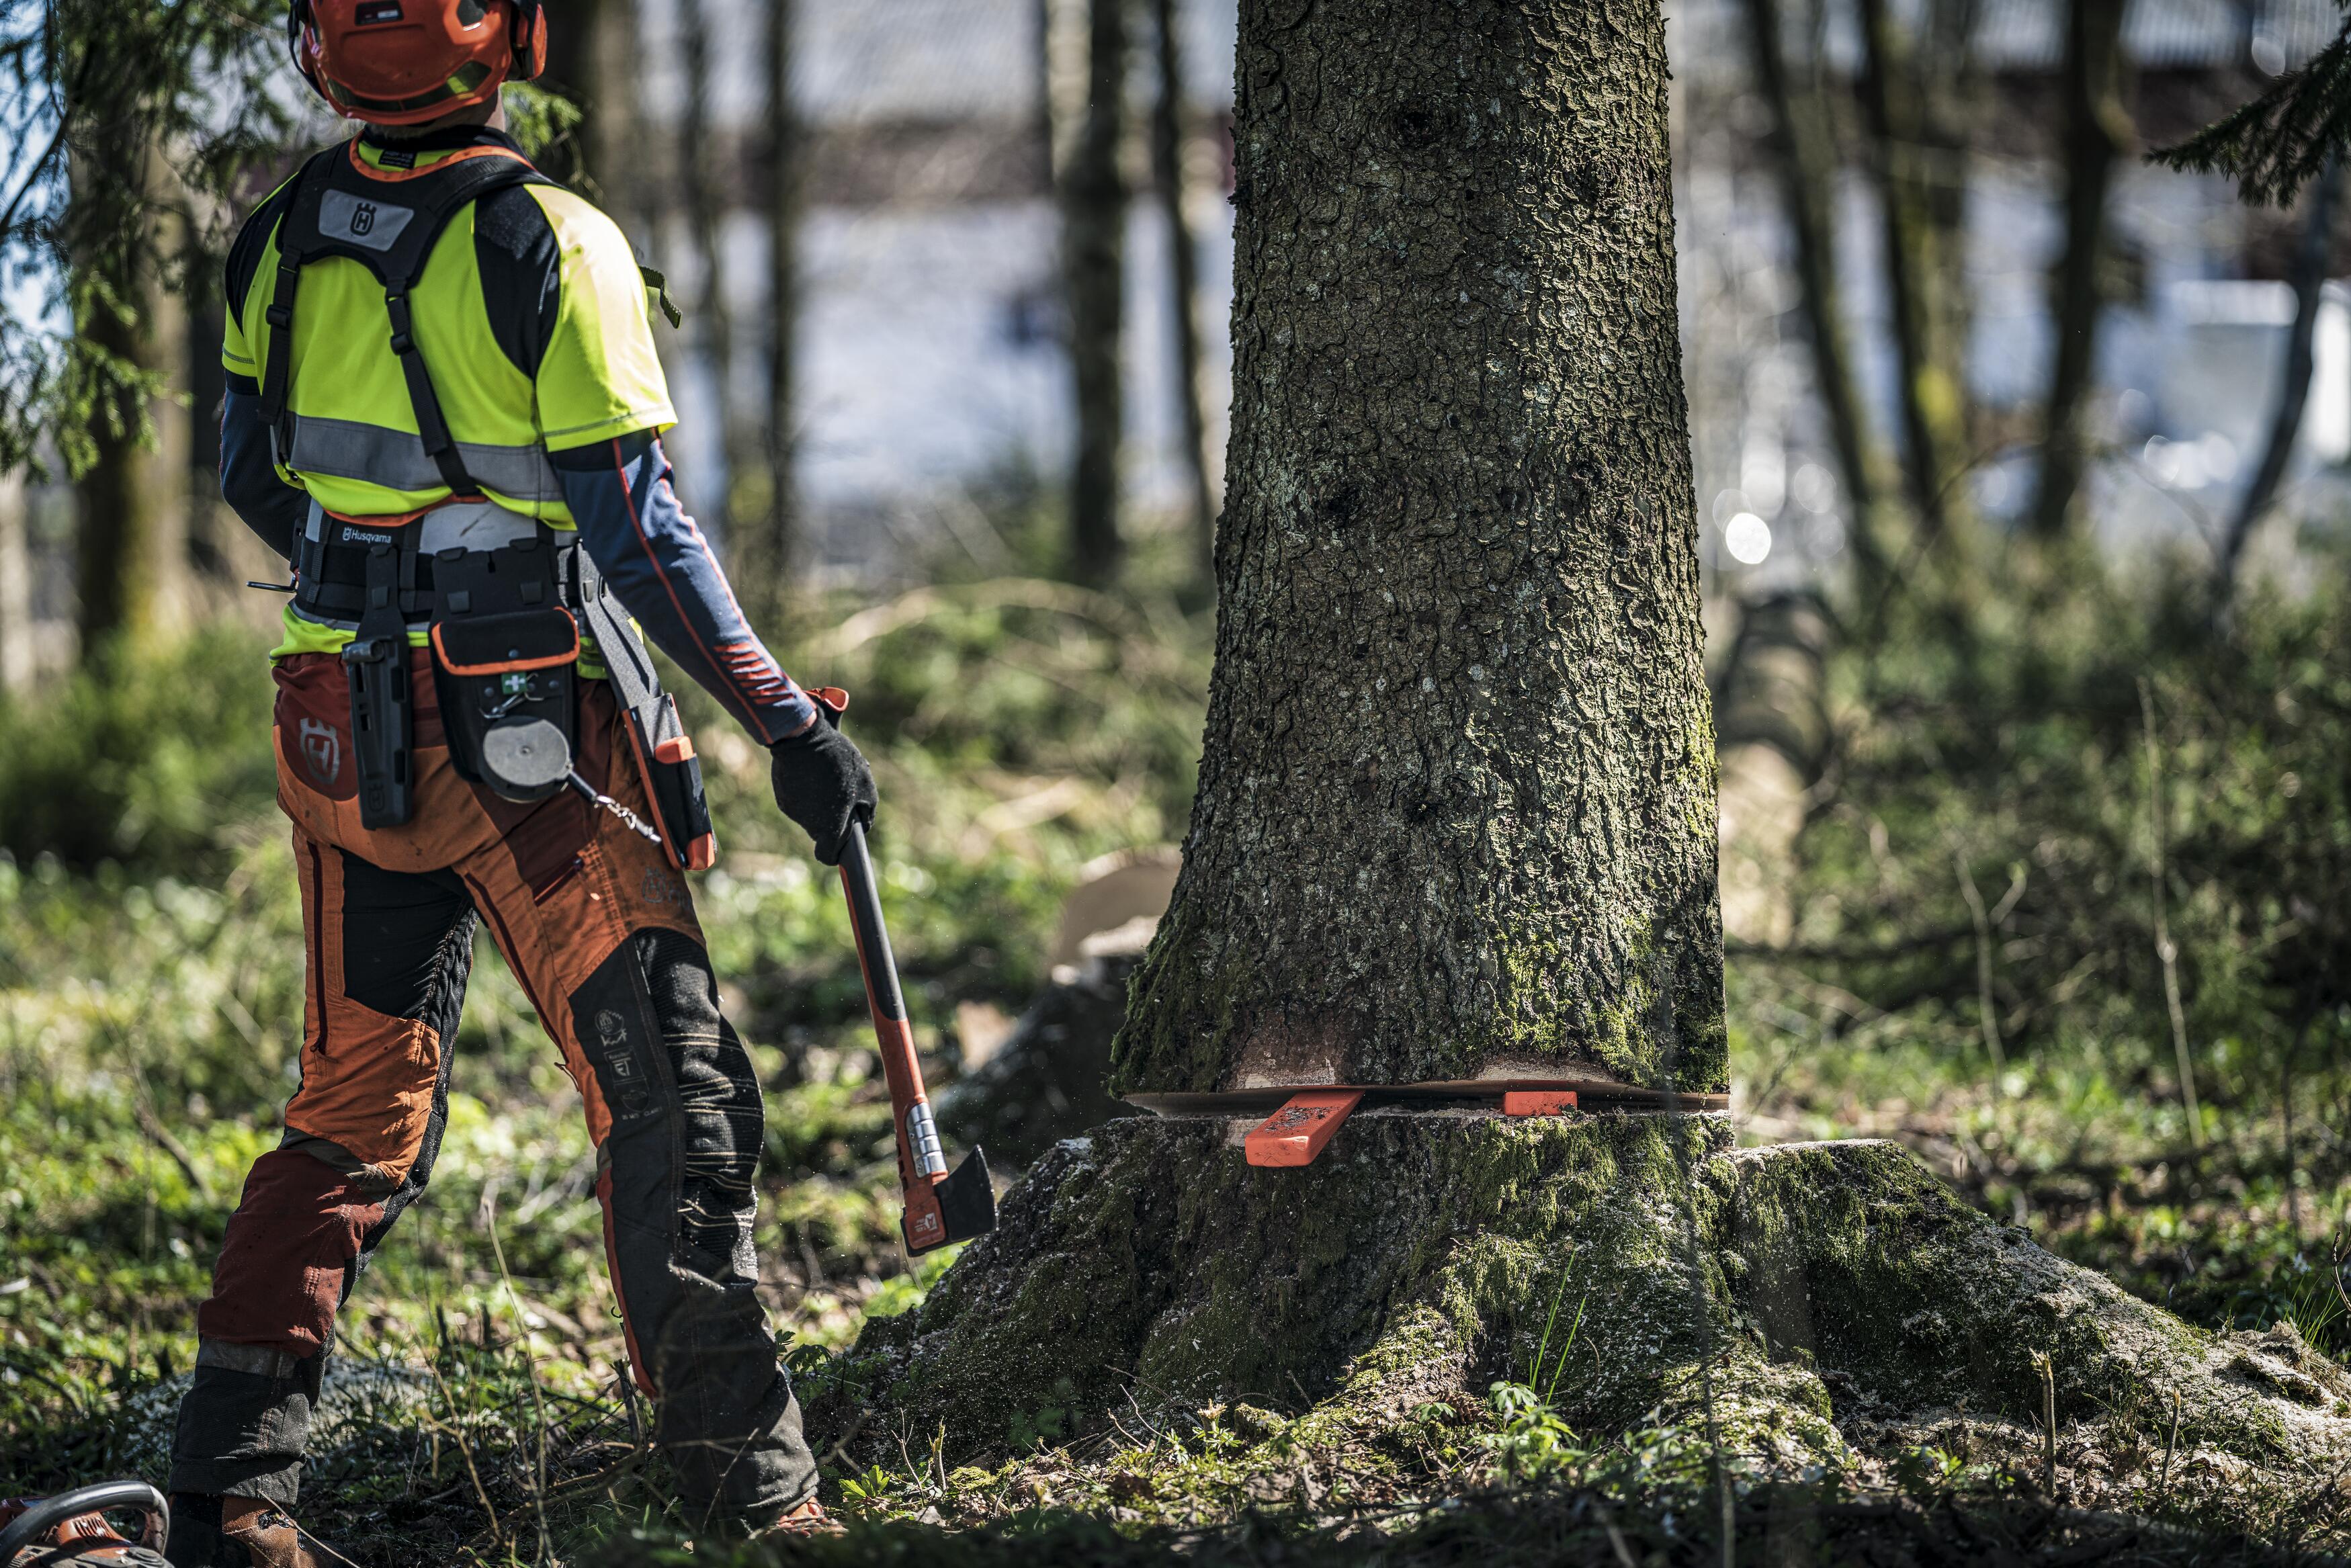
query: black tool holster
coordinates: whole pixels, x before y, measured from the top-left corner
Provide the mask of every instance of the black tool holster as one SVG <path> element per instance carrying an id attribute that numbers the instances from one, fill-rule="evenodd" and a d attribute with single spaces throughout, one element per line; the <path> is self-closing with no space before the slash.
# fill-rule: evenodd
<path id="1" fill-rule="evenodd" d="M 353 745 L 362 827 L 371 830 L 402 826 L 413 813 L 412 699 L 406 618 L 401 607 L 402 589 L 414 585 L 413 528 L 399 529 L 399 543 L 370 546 L 366 560 L 365 603 L 352 643 L 341 653 L 350 685 Z"/>
<path id="2" fill-rule="evenodd" d="M 659 827 L 665 854 L 679 870 L 706 870 L 716 862 L 715 829 L 705 794 L 698 758 L 679 717 L 674 697 L 661 688 L 658 674 L 642 641 L 609 591 L 582 557 L 577 601 L 582 622 L 593 640 L 624 716 L 626 734 L 637 760 Z"/>

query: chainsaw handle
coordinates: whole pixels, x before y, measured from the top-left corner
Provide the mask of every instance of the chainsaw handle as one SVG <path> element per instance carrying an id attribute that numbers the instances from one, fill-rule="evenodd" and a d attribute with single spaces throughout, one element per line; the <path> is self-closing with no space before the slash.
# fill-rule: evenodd
<path id="1" fill-rule="evenodd" d="M 37 1543 L 40 1538 L 78 1516 L 116 1509 L 137 1508 L 147 1516 L 141 1543 L 161 1552 L 169 1535 L 170 1506 L 165 1497 L 152 1486 L 133 1479 L 88 1486 L 34 1502 L 0 1533 L 0 1566 L 11 1563 L 19 1552 Z"/>

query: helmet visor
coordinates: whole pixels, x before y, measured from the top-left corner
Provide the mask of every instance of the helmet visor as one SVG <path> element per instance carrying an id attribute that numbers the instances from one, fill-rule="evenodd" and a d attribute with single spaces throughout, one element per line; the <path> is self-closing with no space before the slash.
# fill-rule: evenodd
<path id="1" fill-rule="evenodd" d="M 348 114 L 363 118 L 374 115 L 410 114 L 476 95 L 494 73 L 490 64 L 474 60 L 465 62 L 441 83 L 424 92 L 400 99 L 378 99 L 357 93 L 342 83 L 322 75 L 322 86 L 334 105 Z"/>

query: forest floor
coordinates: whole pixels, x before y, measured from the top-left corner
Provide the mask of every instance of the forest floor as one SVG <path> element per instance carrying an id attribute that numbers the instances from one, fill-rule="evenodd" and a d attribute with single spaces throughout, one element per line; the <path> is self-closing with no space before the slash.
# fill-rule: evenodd
<path id="1" fill-rule="evenodd" d="M 72 696 L 85 735 L 152 735 L 166 710 L 186 743 L 44 829 L 65 851 L 0 858 L 0 1497 L 128 1472 L 158 1478 L 212 1260 L 247 1164 L 272 1145 L 299 1041 L 302 943 L 289 852 L 268 803 L 266 687 L 251 648 L 229 639 L 182 667 L 225 669 L 192 701 L 186 676 L 123 677 Z M 566 1081 L 520 993 L 484 943 L 464 1024 L 446 1144 L 430 1196 L 402 1221 L 349 1303 L 306 1490 L 305 1521 L 365 1568 L 448 1563 L 768 1563 L 773 1552 L 691 1549 L 619 1366 L 625 1352 L 602 1266 L 590 1154 Z M 1974 1204 L 2208 1331 L 2290 1324 L 2335 1355 L 2351 1344 L 2332 1248 L 2351 1185 L 2342 1130 L 2351 1080 L 2308 1073 L 2286 1092 L 2256 1061 L 2220 1051 L 2192 1128 L 2153 1047 L 2078 1040 L 1992 1062 L 1959 1017 L 1841 1034 L 1819 1027 L 1818 984 L 1779 960 L 1733 959 L 1730 990 L 1739 1135 L 1747 1143 L 1868 1135 L 1901 1140 Z M 1206 618 L 1025 579 L 918 591 L 810 638 L 794 664 L 857 688 L 885 800 L 877 852 L 925 1061 L 935 1087 L 964 1071 L 967 1049 L 1037 994 L 1061 902 L 1095 856 L 1180 835 L 1206 674 Z M 938 1434 L 904 1433 L 893 1462 L 853 1468 L 831 1448 L 823 1495 L 852 1533 L 794 1552 L 818 1562 L 1134 1562 L 1178 1553 L 1199 1563 L 1721 1562 L 1718 1508 L 1692 1456 L 1529 1430 L 1502 1389 L 1426 1494 L 1334 1515 L 1308 1481 L 1213 1515 L 1189 1504 L 1181 1485 L 1262 1414 L 1156 1412 L 1117 1442 L 1059 1448 L 1049 1427 L 1004 1434 L 996 1466 L 949 1468 Z M 856 971 L 837 894 L 765 804 L 762 758 L 702 716 L 726 856 L 699 889 L 715 961 L 768 1092 L 758 1239 L 768 1309 L 796 1367 L 815 1372 L 872 1318 L 906 1312 L 954 1261 L 951 1251 L 910 1262 L 897 1244 L 886 1100 L 871 1068 Z M 2264 1521 L 2256 1542 L 2171 1512 L 2157 1481 L 2084 1507 L 2000 1462 L 1925 1448 L 1897 1477 L 1750 1486 L 1735 1500 L 1738 1556 L 1748 1561 L 2284 1562 L 2295 1525 Z M 0 758 L 0 804 L 54 797 L 59 759 Z"/>

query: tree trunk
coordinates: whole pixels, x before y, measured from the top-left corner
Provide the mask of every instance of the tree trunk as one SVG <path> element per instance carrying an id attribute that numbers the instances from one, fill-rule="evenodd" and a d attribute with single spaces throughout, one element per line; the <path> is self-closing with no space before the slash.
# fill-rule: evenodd
<path id="1" fill-rule="evenodd" d="M 761 465 L 748 423 L 739 412 L 735 395 L 735 341 L 723 249 L 725 199 L 711 151 L 710 98 L 712 78 L 710 0 L 688 0 L 680 12 L 681 65 L 685 79 L 679 129 L 680 187 L 699 277 L 694 314 L 698 329 L 695 337 L 715 393 L 724 474 L 700 476 L 698 506 L 730 557 L 739 544 L 735 497 L 746 474 Z"/>
<path id="2" fill-rule="evenodd" d="M 1185 155 L 1185 115 L 1176 0 L 1154 0 L 1159 80 L 1152 124 L 1155 176 L 1169 240 L 1178 395 L 1187 472 L 1191 484 L 1191 517 L 1196 570 L 1203 582 L 1213 586 L 1216 507 L 1201 383 L 1202 370 L 1198 320 L 1197 249 L 1186 211 L 1187 183 Z"/>
<path id="3" fill-rule="evenodd" d="M 76 159 L 73 171 L 74 225 L 136 226 L 139 240 L 106 253 L 117 258 L 104 276 L 78 283 L 78 334 L 129 376 L 152 384 L 152 392 L 131 381 L 104 390 L 90 426 L 95 461 L 78 483 L 80 526 L 77 544 L 78 632 L 84 658 L 119 642 L 143 643 L 173 630 L 183 616 L 188 583 L 189 413 L 176 394 L 184 384 L 186 310 L 162 277 L 166 260 L 185 242 L 183 220 L 162 200 L 172 180 L 160 150 L 152 148 L 126 166 L 99 169 Z"/>
<path id="4" fill-rule="evenodd" d="M 0 475 L 0 697 L 28 686 L 35 674 L 36 646 L 31 586 L 32 568 L 28 525 L 28 501 L 26 471 L 20 467 Z"/>
<path id="5" fill-rule="evenodd" d="M 571 101 L 581 112 L 581 119 L 571 133 L 542 151 L 536 162 L 541 172 L 568 184 L 586 190 L 608 167 L 598 158 L 602 81 L 598 68 L 598 37 L 608 12 L 616 8 L 602 0 L 572 0 L 547 19 L 547 64 L 538 85 Z"/>
<path id="6" fill-rule="evenodd" d="M 2126 0 L 2072 0 L 2064 80 L 2066 101 L 2066 240 L 2053 279 L 2052 308 L 2057 341 L 2047 398 L 2041 479 L 2032 516 L 2032 528 L 2045 539 L 2064 533 L 2086 460 L 2083 408 L 2095 377 L 2096 334 L 2104 307 L 2103 272 L 2107 201 L 2114 166 L 2132 138 L 2133 127 L 2122 97 L 2124 57 L 2119 37 Z"/>
<path id="7" fill-rule="evenodd" d="M 1071 568 L 1077 580 L 1100 586 L 1115 577 L 1123 552 L 1118 487 L 1123 418 L 1122 378 L 1125 183 L 1121 164 L 1129 39 L 1128 0 L 1091 0 L 1087 6 L 1088 100 L 1061 174 L 1064 263 L 1077 434 L 1070 489 Z"/>
<path id="8" fill-rule="evenodd" d="M 1713 753 L 1699 655 L 1696 538 L 1676 319 L 1662 16 L 1655 0 L 1240 0 L 1235 431 L 1218 560 L 1221 621 L 1201 784 L 1179 884 L 1134 989 L 1118 1070 L 1125 1090 L 1454 1079 L 1514 1064 L 1713 1089 L 1724 1077 Z M 1196 1524 L 1282 1502 L 1336 1514 L 1473 1484 L 1491 1383 L 1508 1378 L 1595 1449 L 1637 1429 L 1645 1450 L 1771 1476 L 1854 1474 L 1949 1430 L 1978 1461 L 2036 1449 L 2046 1364 L 2059 1414 L 2152 1451 L 2161 1435 L 2248 1455 L 2265 1480 L 2335 1472 L 2351 1422 L 2295 1408 L 2324 1362 L 2286 1331 L 2218 1344 L 1961 1206 L 1902 1150 L 1883 1142 L 1737 1150 L 1727 1117 L 1568 1113 L 1530 1120 L 1393 1106 L 1358 1111 L 1307 1169 L 1247 1164 L 1236 1119 L 1205 1113 L 1115 1121 L 1052 1146 L 918 1309 L 866 1323 L 853 1350 L 805 1384 L 811 1433 L 862 1463 L 898 1460 L 904 1433 L 935 1434 L 940 1465 L 1050 1443 L 1057 1475 L 1090 1468 L 1110 1505 L 1155 1492 L 1153 1465 L 1181 1464 L 1180 1505 Z M 1170 1426 L 1209 1460 L 1165 1459 Z"/>
<path id="9" fill-rule="evenodd" d="M 2311 187 L 2304 230 L 2296 248 L 2290 280 L 2297 303 L 2273 420 L 2260 464 L 2232 518 L 2215 566 L 2212 599 L 2216 613 L 2225 614 L 2236 592 L 2243 553 L 2257 525 L 2273 503 L 2299 436 L 2314 369 L 2315 328 L 2322 303 L 2341 174 L 2340 160 L 2330 158 Z"/>
<path id="10" fill-rule="evenodd" d="M 763 340 L 766 413 L 758 486 L 738 486 L 738 491 L 758 491 L 756 515 L 744 516 L 734 553 L 738 564 L 738 586 L 756 625 L 780 626 L 789 596 L 798 528 L 794 469 L 797 404 L 793 365 L 799 296 L 798 249 L 806 150 L 791 92 L 796 0 L 769 0 L 767 68 L 768 131 L 767 201 L 768 259 L 766 332 Z"/>
<path id="11" fill-rule="evenodd" d="M 1816 86 L 1799 92 L 1788 68 L 1779 0 L 1748 0 L 1748 25 L 1757 78 L 1772 113 L 1771 151 L 1781 185 L 1782 208 L 1794 243 L 1796 270 L 1805 306 L 1815 387 L 1828 423 L 1850 510 L 1855 554 L 1864 596 L 1876 592 L 1888 570 L 1877 512 L 1881 462 L 1855 380 L 1841 309 L 1842 290 L 1836 268 L 1834 212 L 1836 162 Z"/>
<path id="12" fill-rule="evenodd" d="M 639 110 L 639 81 L 646 65 L 634 0 L 572 0 L 549 15 L 547 67 L 541 84 L 572 100 L 582 115 L 573 132 L 538 159 L 542 171 L 575 187 L 603 207 L 636 239 L 649 227 L 643 208 L 646 149 Z"/>
<path id="13" fill-rule="evenodd" d="M 1949 249 L 1948 192 L 1938 197 L 1938 181 L 1948 188 L 1956 172 L 1938 164 L 1912 47 L 1887 15 L 1887 0 L 1860 0 L 1859 10 L 1865 57 L 1861 85 L 1879 189 L 1885 261 L 1897 361 L 1905 483 L 1923 533 L 1949 554 L 1963 543 L 1967 508 L 1958 488 L 1966 444 L 1966 392 L 1959 349 L 1947 336 L 1958 312 L 1945 294 L 1955 269 Z"/>
<path id="14" fill-rule="evenodd" d="M 2192 1516 L 2253 1490 L 2292 1498 L 2351 1458 L 2350 1379 L 2290 1327 L 2209 1336 L 1966 1207 L 1896 1144 L 1873 1140 L 1737 1149 L 1725 1119 L 1613 1117 L 1501 1124 L 1422 1115 L 1358 1116 L 1316 1166 L 1291 1172 L 1249 1167 L 1212 1121 L 1126 1119 L 1057 1145 L 1005 1202 L 998 1231 L 968 1250 L 915 1312 L 870 1322 L 837 1372 L 803 1385 L 811 1432 L 874 1463 L 898 1459 L 901 1433 L 939 1433 L 946 1464 L 1049 1442 L 1064 1470 L 1091 1450 L 1106 1506 L 1134 1498 L 1134 1421 L 1206 1422 L 1212 1461 L 1183 1469 L 1178 1496 L 1195 1526 L 1297 1498 L 1316 1514 L 1343 1514 L 1472 1485 L 1493 1382 L 1520 1383 L 1592 1448 L 1636 1431 L 1648 1453 L 1729 1458 L 1750 1482 L 1871 1473 L 1932 1441 L 1987 1466 L 2022 1469 L 2056 1425 L 2081 1485 L 2101 1458 L 2147 1487 L 2148 1456 L 2177 1450 L 2161 1499 Z"/>
<path id="15" fill-rule="evenodd" d="M 1967 273 L 1970 187 L 1969 162 L 1980 134 L 1980 120 L 1983 73 L 1972 44 L 1985 0 L 1926 0 L 1919 46 L 1912 51 L 1909 65 L 1916 84 L 1914 99 L 1921 112 L 1921 155 L 1910 167 L 1923 186 L 1924 208 L 1937 233 L 1933 253 L 1939 267 L 1931 299 L 1938 312 L 1934 327 L 1937 346 L 1957 387 L 1960 400 L 1959 460 L 1967 462 L 1972 411 L 1967 377 L 1974 296 Z"/>
<path id="16" fill-rule="evenodd" d="M 1249 0 L 1240 27 L 1234 433 L 1217 562 L 1221 606 L 1205 758 L 1181 881 L 1141 977 L 1118 1057 L 1121 1091 L 1214 1091 L 1283 1082 L 1413 1083 L 1520 1069 L 1718 1090 L 1724 1073 L 1712 731 L 1701 662 L 1694 503 L 1677 340 L 1663 36 L 1655 7 L 1626 0 L 1459 11 L 1393 0 L 1277 18 L 1298 5 Z"/>
<path id="17" fill-rule="evenodd" d="M 593 84 L 580 138 L 586 191 L 629 229 L 641 246 L 649 241 L 653 226 L 653 205 L 646 191 L 647 139 L 640 89 L 645 57 L 636 0 L 594 0 L 585 67 Z"/>

